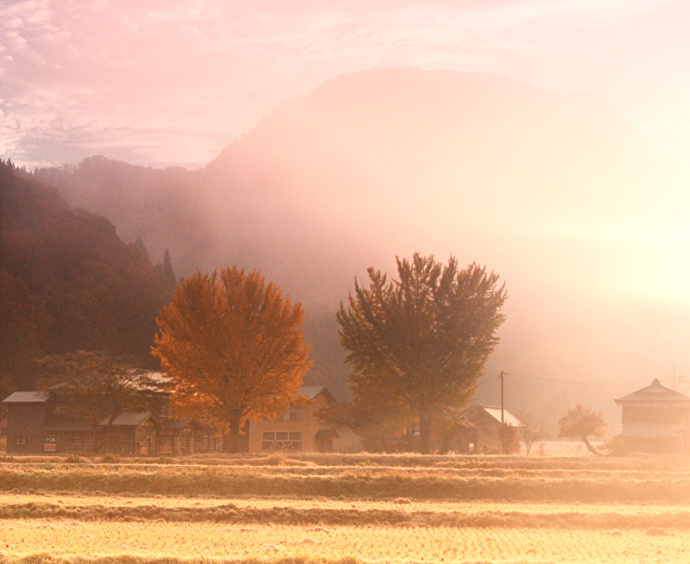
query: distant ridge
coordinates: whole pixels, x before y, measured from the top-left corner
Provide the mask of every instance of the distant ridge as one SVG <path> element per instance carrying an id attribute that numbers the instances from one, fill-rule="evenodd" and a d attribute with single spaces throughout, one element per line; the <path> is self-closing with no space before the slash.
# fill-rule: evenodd
<path id="1" fill-rule="evenodd" d="M 343 394 L 328 381 L 329 374 L 345 375 L 333 314 L 340 300 L 344 300 L 355 276 L 364 277 L 369 266 L 392 271 L 395 256 L 433 253 L 443 261 L 451 252 L 463 263 L 476 261 L 499 273 L 508 286 L 507 321 L 502 331 L 502 343 L 487 365 L 487 375 L 503 370 L 567 380 L 622 382 L 649 380 L 662 355 L 678 363 L 689 362 L 690 327 L 679 308 L 657 306 L 648 296 L 636 294 L 655 281 L 664 288 L 667 257 L 644 239 L 644 232 L 656 233 L 673 209 L 687 209 L 687 166 L 659 152 L 606 101 L 591 95 L 548 91 L 513 79 L 486 74 L 404 68 L 380 68 L 338 76 L 311 91 L 283 103 L 200 171 L 144 169 L 102 159 L 51 175 L 69 201 L 110 218 L 126 240 L 139 234 L 154 257 L 169 247 L 178 275 L 234 264 L 258 269 L 306 307 L 319 377 L 308 384 L 324 384 L 340 398 Z M 614 417 L 617 413 L 613 398 L 585 389 L 540 385 L 535 381 L 514 383 L 515 413 L 548 392 L 548 400 L 539 402 L 546 418 L 554 421 L 577 400 Z M 488 377 L 479 402 L 496 403 L 494 382 Z"/>

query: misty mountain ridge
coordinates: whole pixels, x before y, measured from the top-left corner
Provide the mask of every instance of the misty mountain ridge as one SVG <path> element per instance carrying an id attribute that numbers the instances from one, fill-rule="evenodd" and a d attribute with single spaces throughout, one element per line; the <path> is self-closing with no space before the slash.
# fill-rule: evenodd
<path id="1" fill-rule="evenodd" d="M 126 241 L 140 235 L 155 256 L 169 246 L 180 274 L 225 265 L 229 259 L 248 264 L 281 262 L 286 274 L 275 272 L 286 284 L 299 286 L 309 256 L 295 257 L 293 238 L 303 248 L 323 257 L 323 244 L 370 247 L 368 239 L 353 224 L 385 223 L 380 227 L 396 229 L 396 239 L 413 248 L 420 244 L 417 229 L 431 221 L 434 227 L 486 231 L 485 216 L 491 213 L 494 231 L 507 219 L 520 214 L 523 232 L 529 233 L 531 224 L 558 225 L 561 217 L 577 212 L 584 221 L 595 222 L 614 207 L 627 206 L 641 198 L 647 210 L 654 210 L 661 198 L 631 191 L 628 176 L 640 178 L 639 170 L 618 180 L 622 157 L 629 164 L 649 160 L 650 145 L 614 109 L 594 97 L 547 92 L 511 79 L 483 74 L 413 69 L 379 69 L 339 76 L 307 94 L 284 103 L 199 172 L 176 168 L 158 170 L 92 157 L 75 166 L 39 170 L 40 177 L 59 188 L 71 203 L 111 218 Z M 607 180 L 605 193 L 593 182 L 601 176 Z M 319 237 L 304 236 L 308 227 L 321 232 Z M 457 205 L 448 205 L 448 199 L 462 198 Z"/>
<path id="2" fill-rule="evenodd" d="M 168 254 L 161 263 L 154 266 L 140 238 L 126 245 L 118 236 L 114 225 L 104 217 L 83 210 L 70 208 L 53 188 L 28 177 L 0 160 L 0 240 L 2 251 L 0 266 L 0 287 L 2 291 L 0 323 L 0 397 L 4 398 L 13 389 L 31 389 L 36 385 L 37 368 L 35 361 L 46 355 L 63 353 L 75 350 L 99 350 L 154 370 L 158 362 L 150 356 L 150 350 L 157 327 L 154 319 L 162 307 L 171 300 L 177 282 Z"/>
<path id="3" fill-rule="evenodd" d="M 690 367 L 690 331 L 684 314 L 668 306 L 650 307 L 648 299 L 621 285 L 647 271 L 650 258 L 629 233 L 641 228 L 656 229 L 670 209 L 686 206 L 681 166 L 656 150 L 612 106 L 592 96 L 547 91 L 511 79 L 484 74 L 413 69 L 378 69 L 339 76 L 306 94 L 285 102 L 201 170 L 139 168 L 96 156 L 73 167 L 37 170 L 37 176 L 58 187 L 70 202 L 111 219 L 125 241 L 140 236 L 155 257 L 169 246 L 177 273 L 185 277 L 198 267 L 205 271 L 232 264 L 258 269 L 306 306 L 310 317 L 331 319 L 338 302 L 346 297 L 354 276 L 362 277 L 369 265 L 392 272 L 395 255 L 410 256 L 412 252 L 433 253 L 442 261 L 452 252 L 462 261 L 485 264 L 504 278 L 510 294 L 501 344 L 487 366 L 487 374 L 504 370 L 556 379 L 642 385 L 675 362 Z M 568 400 L 579 400 L 615 413 L 612 398 L 619 390 L 567 391 Z M 539 405 L 539 384 L 522 379 L 523 406 Z M 319 348 L 333 363 L 341 359 L 333 327 L 327 344 Z M 496 401 L 496 383 L 487 378 L 483 400 Z M 547 405 L 551 419 L 566 406 Z M 662 328 L 649 336 L 649 326 Z"/>

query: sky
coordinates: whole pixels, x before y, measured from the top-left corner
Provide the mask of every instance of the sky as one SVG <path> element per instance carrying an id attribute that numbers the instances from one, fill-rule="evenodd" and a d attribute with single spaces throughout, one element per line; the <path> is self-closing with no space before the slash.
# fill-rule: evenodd
<path id="1" fill-rule="evenodd" d="M 307 93 L 340 74 L 378 67 L 412 67 L 484 72 L 509 77 L 548 90 L 588 95 L 603 99 L 652 143 L 690 169 L 690 2 L 684 0 L 103 0 L 0 0 L 0 157 L 30 168 L 75 163 L 96 154 L 142 166 L 201 168 L 250 131 L 283 102 Z M 676 186 L 645 187 L 642 195 L 626 186 L 603 186 L 611 214 L 603 218 L 594 205 L 580 209 L 578 216 L 569 207 L 572 194 L 555 194 L 551 209 L 543 196 L 551 186 L 542 186 L 532 205 L 521 193 L 514 194 L 516 207 L 505 206 L 500 223 L 488 211 L 474 220 L 484 225 L 484 254 L 475 258 L 504 274 L 511 284 L 511 314 L 504 333 L 514 339 L 494 368 L 556 378 L 597 381 L 615 373 L 621 378 L 631 375 L 639 386 L 676 369 L 690 379 L 690 291 L 690 197 L 687 172 Z M 425 249 L 416 240 L 401 252 L 458 253 L 467 240 L 439 229 L 440 217 L 455 225 L 461 200 L 431 210 Z M 515 209 L 543 210 L 544 222 L 522 221 Z M 583 202 L 600 202 L 593 186 Z M 408 216 L 400 213 L 399 221 L 405 229 Z M 399 237 L 388 247 L 400 249 Z M 387 234 L 374 234 L 379 244 Z"/>
<path id="2" fill-rule="evenodd" d="M 406 66 L 496 73 L 523 80 L 543 88 L 593 94 L 609 101 L 638 129 L 660 147 L 690 160 L 690 2 L 662 0 L 283 0 L 275 1 L 177 0 L 0 0 L 0 156 L 28 167 L 74 163 L 94 153 L 140 165 L 201 167 L 258 123 L 273 107 L 342 73 L 384 66 Z"/>

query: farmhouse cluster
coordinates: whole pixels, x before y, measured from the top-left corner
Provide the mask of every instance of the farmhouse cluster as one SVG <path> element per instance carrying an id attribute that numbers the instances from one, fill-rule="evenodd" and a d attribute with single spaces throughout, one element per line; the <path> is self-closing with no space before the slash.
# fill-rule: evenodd
<path id="1" fill-rule="evenodd" d="M 64 453 L 92 453 L 98 450 L 107 453 L 139 455 L 181 455 L 222 451 L 224 438 L 210 422 L 176 417 L 165 393 L 158 394 L 145 412 L 123 412 L 112 420 L 102 420 L 96 429 L 87 421 L 66 414 L 50 392 L 34 391 L 18 391 L 3 399 L 6 415 L 2 422 L 2 432 L 7 438 L 7 452 L 11 454 Z M 336 401 L 324 386 L 302 386 L 298 394 L 309 399 L 306 403 L 294 403 L 276 418 L 248 422 L 242 437 L 241 451 L 251 453 L 278 451 L 324 452 L 352 452 L 362 449 L 358 436 L 349 427 L 329 425 L 316 417 L 319 410 Z M 690 452 L 690 397 L 664 386 L 656 378 L 651 385 L 615 400 L 622 408 L 621 436 L 632 450 L 642 452 Z M 452 450 L 459 452 L 501 452 L 501 421 L 518 431 L 522 424 L 513 414 L 498 407 L 474 404 L 465 411 L 464 423 L 453 433 Z M 102 436 L 102 445 L 97 446 L 96 435 Z"/>
<path id="2" fill-rule="evenodd" d="M 7 436 L 7 452 L 15 454 L 46 453 L 91 453 L 99 450 L 106 453 L 144 455 L 180 455 L 198 453 L 221 452 L 223 437 L 211 422 L 176 417 L 165 393 L 156 394 L 147 411 L 121 413 L 111 421 L 103 419 L 95 430 L 88 421 L 69 415 L 50 392 L 34 391 L 21 391 L 13 393 L 2 401 L 8 414 L 4 422 Z M 303 405 L 295 403 L 273 420 L 248 422 L 243 438 L 242 452 L 260 452 L 280 450 L 329 452 L 356 449 L 356 436 L 348 429 L 338 429 L 322 425 L 316 416 L 317 409 L 335 401 L 326 388 L 319 386 L 303 386 L 298 393 L 310 400 Z M 101 435 L 103 444 L 98 449 L 96 437 Z"/>

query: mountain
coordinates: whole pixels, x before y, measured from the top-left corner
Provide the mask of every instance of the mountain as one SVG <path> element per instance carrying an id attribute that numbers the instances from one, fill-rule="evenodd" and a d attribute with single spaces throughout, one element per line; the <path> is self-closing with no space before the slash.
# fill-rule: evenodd
<path id="1" fill-rule="evenodd" d="M 70 208 L 56 190 L 29 177 L 9 164 L 0 161 L 0 239 L 2 251 L 0 270 L 2 297 L 0 301 L 1 367 L 0 398 L 12 388 L 29 389 L 35 384 L 35 360 L 44 355 L 80 349 L 106 351 L 144 367 L 155 368 L 157 362 L 149 354 L 157 328 L 155 319 L 160 309 L 171 299 L 176 282 L 169 256 L 161 265 L 153 266 L 141 239 L 126 245 L 117 235 L 114 225 L 104 217 L 82 210 Z"/>
<path id="2" fill-rule="evenodd" d="M 514 411 L 529 407 L 553 422 L 571 402 L 582 401 L 605 411 L 613 427 L 617 413 L 612 398 L 670 371 L 673 362 L 690 370 L 688 303 L 674 258 L 681 250 L 669 235 L 688 218 L 687 167 L 656 150 L 607 102 L 592 96 L 543 90 L 508 78 L 474 73 L 397 68 L 379 69 L 339 76 L 305 95 L 285 102 L 204 168 L 194 172 L 172 169 L 157 171 L 96 158 L 72 168 L 37 171 L 37 176 L 55 185 L 75 187 L 61 192 L 71 201 L 111 219 L 121 233 L 140 236 L 156 255 L 168 244 L 180 275 L 235 264 L 258 268 L 306 306 L 325 363 L 336 364 L 342 357 L 332 319 L 336 306 L 369 265 L 391 272 L 395 255 L 409 256 L 415 251 L 482 263 L 502 275 L 510 294 L 501 344 L 486 368 L 490 376 L 502 369 L 518 375 L 506 387 L 519 406 L 506 405 Z M 487 377 L 479 394 L 483 401 L 498 402 L 496 379 Z M 342 375 L 347 369 L 319 366 L 321 372 Z M 572 386 L 568 381 L 594 382 L 594 387 Z M 563 380 L 560 384 L 545 384 L 542 379 Z"/>

